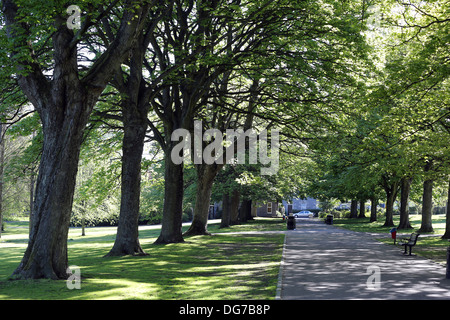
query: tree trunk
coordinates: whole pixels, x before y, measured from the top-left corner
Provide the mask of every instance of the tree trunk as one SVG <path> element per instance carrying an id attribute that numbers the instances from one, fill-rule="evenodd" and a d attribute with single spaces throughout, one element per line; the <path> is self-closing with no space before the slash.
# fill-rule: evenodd
<path id="1" fill-rule="evenodd" d="M 131 52 L 130 65 L 130 73 L 123 85 L 118 84 L 121 92 L 125 94 L 122 101 L 122 109 L 124 132 L 122 147 L 121 203 L 118 227 L 115 242 L 113 247 L 107 256 L 137 255 L 145 255 L 144 251 L 141 247 L 139 241 L 138 231 L 140 208 L 141 176 L 141 165 L 147 127 L 147 116 L 149 109 L 149 91 L 142 80 L 142 66 L 146 49 L 148 45 L 144 40 L 143 34 L 141 32 L 137 38 L 137 43 Z M 116 76 L 119 77 L 121 72 Z"/>
<path id="2" fill-rule="evenodd" d="M 448 192 L 448 196 L 446 212 L 446 227 L 444 235 L 443 234 L 442 239 L 450 239 L 450 182 L 449 180 Z"/>
<path id="3" fill-rule="evenodd" d="M 365 200 L 361 200 L 360 203 L 360 208 L 358 218 L 365 218 Z"/>
<path id="4" fill-rule="evenodd" d="M 401 186 L 401 190 L 400 211 L 400 221 L 399 225 L 396 229 L 411 229 L 412 227 L 409 220 L 409 198 L 412 180 L 412 178 L 408 177 L 406 177 L 402 179 Z"/>
<path id="5" fill-rule="evenodd" d="M 422 218 L 421 227 L 418 232 L 432 232 L 434 231 L 432 225 L 432 195 L 433 181 L 431 180 L 425 180 L 423 184 L 423 190 L 422 213 Z"/>
<path id="6" fill-rule="evenodd" d="M 170 158 L 172 147 L 169 152 L 166 152 L 165 159 L 165 189 L 164 204 L 161 233 L 155 243 L 156 244 L 163 244 L 184 242 L 182 234 L 182 212 L 184 188 L 183 181 L 183 163 L 179 164 L 174 164 Z"/>
<path id="7" fill-rule="evenodd" d="M 377 211 L 378 199 L 377 199 L 374 197 L 373 197 L 369 200 L 371 200 L 371 209 L 370 222 L 374 222 L 377 221 Z"/>
<path id="8" fill-rule="evenodd" d="M 194 214 L 192 223 L 189 229 L 183 234 L 184 236 L 201 235 L 211 235 L 207 230 L 207 225 L 212 189 L 215 177 L 222 166 L 215 164 L 208 165 L 204 163 L 196 166 L 197 176 L 197 182 L 196 199 L 194 209 Z"/>
<path id="9" fill-rule="evenodd" d="M 244 199 L 242 202 L 241 208 L 241 212 L 240 217 L 242 222 L 246 222 L 249 220 L 253 220 L 253 218 L 251 214 L 252 200 Z"/>
<path id="10" fill-rule="evenodd" d="M 396 180 L 395 182 L 391 182 L 387 181 L 384 184 L 384 189 L 386 193 L 386 213 L 385 222 L 383 226 L 388 227 L 392 227 L 394 226 L 393 219 L 393 210 L 395 199 L 396 201 L 397 194 L 399 190 L 399 183 L 401 182 Z"/>
<path id="11" fill-rule="evenodd" d="M 139 255 L 145 255 L 144 251 L 140 246 L 138 234 L 138 225 L 140 209 L 141 171 L 141 162 L 147 125 L 146 121 L 147 115 L 145 114 L 145 119 L 139 118 L 139 115 L 133 114 L 133 108 L 123 108 L 124 114 L 124 134 L 122 150 L 123 151 L 122 162 L 121 193 L 121 201 L 118 227 L 115 242 L 113 247 L 107 255 L 108 256 Z"/>
<path id="12" fill-rule="evenodd" d="M 87 122 L 89 108 L 82 103 L 70 103 L 70 107 L 62 108 L 58 105 L 50 106 L 54 110 L 60 109 L 61 113 L 51 117 L 51 115 L 43 121 L 43 129 L 44 137 L 42 154 L 36 188 L 36 195 L 34 205 L 32 224 L 28 245 L 21 263 L 13 273 L 13 277 L 20 278 L 39 278 L 62 279 L 67 278 L 66 270 L 68 266 L 67 249 L 67 238 L 72 206 L 80 149 L 85 126 Z M 75 99 L 83 100 L 80 95 L 74 92 L 71 96 Z"/>
<path id="13" fill-rule="evenodd" d="M 357 218 L 358 213 L 357 210 L 357 204 L 358 204 L 357 200 L 351 200 L 351 207 L 350 214 L 350 218 Z"/>
<path id="14" fill-rule="evenodd" d="M 5 131 L 5 125 L 1 124 L 0 125 L 0 237 L 1 239 L 3 224 L 3 189 L 4 169 L 5 147 L 5 141 L 4 141 L 6 129 Z"/>
<path id="15" fill-rule="evenodd" d="M 397 192 L 390 190 L 392 191 L 387 192 L 386 197 L 386 210 L 385 214 L 386 214 L 385 222 L 383 226 L 387 227 L 394 226 L 393 219 L 393 208 L 396 197 L 396 194 Z"/>
<path id="16" fill-rule="evenodd" d="M 134 37 L 142 27 L 140 19 L 144 13 L 148 11 L 150 4 L 146 4 L 137 9 L 133 8 L 134 3 L 124 2 L 124 14 L 115 38 L 102 55 L 84 75 L 78 73 L 78 53 L 73 31 L 68 29 L 66 23 L 68 17 L 54 14 L 53 19 L 56 30 L 52 33 L 53 71 L 51 78 L 45 75 L 35 57 L 11 53 L 18 72 L 18 82 L 21 88 L 38 112 L 42 123 L 43 143 L 39 172 L 36 183 L 36 192 L 33 215 L 28 245 L 21 262 L 13 274 L 12 278 L 37 278 L 66 279 L 68 275 L 67 238 L 72 207 L 79 156 L 85 128 L 93 107 L 114 72 L 123 62 L 132 46 Z M 26 24 L 19 21 L 19 8 L 13 0 L 3 0 L 2 7 L 7 28 L 7 36 L 18 41 L 19 46 L 29 47 L 31 43 Z M 17 31 L 22 36 L 17 38 Z"/>
<path id="17" fill-rule="evenodd" d="M 231 218 L 230 202 L 230 198 L 228 193 L 224 193 L 223 195 L 222 202 L 222 216 L 220 228 L 226 228 L 230 226 Z"/>
<path id="18" fill-rule="evenodd" d="M 31 222 L 33 217 L 34 205 L 35 184 L 35 174 L 34 170 L 32 170 L 30 175 L 29 190 L 30 194 L 29 195 L 29 233 L 31 230 Z"/>
<path id="19" fill-rule="evenodd" d="M 240 223 L 239 218 L 239 210 L 240 196 L 240 192 L 236 189 L 234 190 L 233 190 L 230 201 L 230 213 L 231 225 L 236 225 Z"/>
<path id="20" fill-rule="evenodd" d="M 83 215 L 81 219 L 81 223 L 82 231 L 81 236 L 85 236 L 86 235 L 85 232 L 85 228 L 86 224 L 85 219 L 85 213 L 83 213 Z"/>

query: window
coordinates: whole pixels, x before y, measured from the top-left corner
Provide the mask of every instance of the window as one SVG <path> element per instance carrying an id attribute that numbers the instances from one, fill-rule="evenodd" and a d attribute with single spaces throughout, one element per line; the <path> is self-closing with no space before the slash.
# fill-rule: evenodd
<path id="1" fill-rule="evenodd" d="M 270 203 L 267 203 L 267 213 L 272 213 L 272 202 L 268 202 Z"/>

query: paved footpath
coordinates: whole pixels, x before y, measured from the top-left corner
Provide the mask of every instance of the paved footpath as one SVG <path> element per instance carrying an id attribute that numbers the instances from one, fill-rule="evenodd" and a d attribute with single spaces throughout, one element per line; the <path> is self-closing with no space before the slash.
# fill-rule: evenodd
<path id="1" fill-rule="evenodd" d="M 445 280 L 445 266 L 435 263 L 430 260 L 416 256 L 403 256 L 403 248 L 384 244 L 375 240 L 375 236 L 368 234 L 355 232 L 324 224 L 323 221 L 310 219 L 297 219 L 297 230 L 287 231 L 277 293 L 277 299 L 289 300 L 296 299 L 337 299 L 341 300 L 360 299 L 450 299 L 450 280 Z"/>

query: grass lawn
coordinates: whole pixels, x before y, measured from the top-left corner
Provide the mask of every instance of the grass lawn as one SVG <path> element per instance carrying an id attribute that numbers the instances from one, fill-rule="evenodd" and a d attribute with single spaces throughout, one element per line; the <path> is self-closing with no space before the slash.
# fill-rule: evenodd
<path id="1" fill-rule="evenodd" d="M 285 230 L 285 225 L 281 219 L 257 219 L 246 224 L 220 230 L 217 225 L 211 225 L 207 228 L 215 234 L 211 236 L 199 236 L 186 238 L 185 243 L 162 245 L 153 245 L 160 231 L 158 226 L 140 226 L 140 241 L 143 248 L 150 255 L 141 257 L 103 257 L 111 249 L 115 236 L 115 227 L 86 228 L 86 236 L 81 236 L 81 228 L 70 228 L 68 244 L 69 264 L 80 267 L 82 280 L 80 290 L 67 288 L 66 281 L 36 280 L 9 281 L 8 278 L 20 262 L 27 243 L 28 224 L 24 222 L 14 222 L 8 223 L 0 241 L 0 299 L 215 299 L 274 299 L 275 294 L 284 238 L 283 234 L 231 234 L 227 232 Z"/>
<path id="2" fill-rule="evenodd" d="M 446 264 L 447 247 L 450 246 L 450 241 L 441 238 L 445 231 L 445 215 L 433 215 L 432 219 L 433 233 L 424 233 L 420 236 L 416 245 L 413 249 L 413 253 L 433 260 L 439 263 Z M 356 219 L 334 219 L 334 225 L 355 231 L 363 232 L 378 233 L 380 234 L 379 241 L 393 245 L 393 241 L 389 231 L 393 227 L 383 227 L 384 222 L 384 218 L 378 218 L 378 221 L 370 223 L 369 218 L 358 218 Z M 421 215 L 410 215 L 410 222 L 413 228 L 408 230 L 401 230 L 397 232 L 397 238 L 408 237 L 411 233 L 420 229 L 421 223 Z M 399 224 L 399 215 L 394 216 L 394 226 Z"/>

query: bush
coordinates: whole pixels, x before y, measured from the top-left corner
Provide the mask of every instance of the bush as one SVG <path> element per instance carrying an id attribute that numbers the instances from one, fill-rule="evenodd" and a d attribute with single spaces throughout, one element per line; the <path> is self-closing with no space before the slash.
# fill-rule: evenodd
<path id="1" fill-rule="evenodd" d="M 182 218 L 182 222 L 188 222 L 192 221 L 193 217 L 193 209 L 191 208 L 187 208 L 183 211 Z"/>
<path id="2" fill-rule="evenodd" d="M 118 224 L 120 207 L 120 200 L 115 197 L 111 197 L 106 199 L 99 205 L 85 201 L 86 202 L 75 202 L 73 208 L 70 225 L 76 227 L 82 226 L 82 221 L 84 217 L 85 226 L 117 226 Z"/>
<path id="3" fill-rule="evenodd" d="M 141 212 L 139 218 L 139 224 L 142 225 L 147 225 L 160 224 L 162 220 L 162 213 L 161 213 L 158 211 L 148 211 L 146 212 Z"/>

